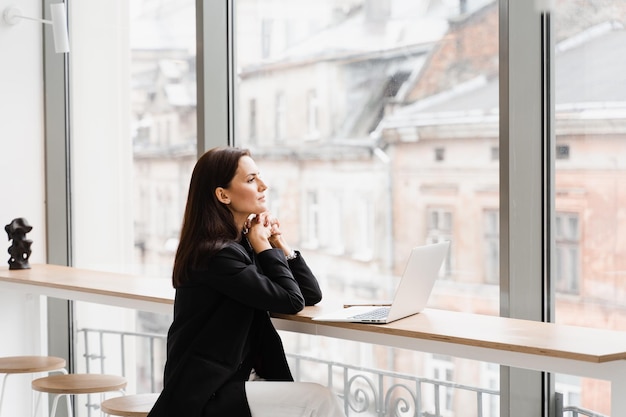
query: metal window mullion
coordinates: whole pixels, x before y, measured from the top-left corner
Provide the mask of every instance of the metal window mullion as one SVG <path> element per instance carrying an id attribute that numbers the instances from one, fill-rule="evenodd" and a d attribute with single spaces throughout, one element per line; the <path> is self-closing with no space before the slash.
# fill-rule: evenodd
<path id="1" fill-rule="evenodd" d="M 234 24 L 232 0 L 222 0 L 214 1 L 196 0 L 196 19 L 197 105 L 197 151 L 199 156 L 211 147 L 233 145 L 234 131 L 234 94 L 234 65 L 233 28 Z"/>
<path id="2" fill-rule="evenodd" d="M 544 320 L 546 251 L 544 221 L 546 184 L 544 174 L 544 130 L 550 127 L 545 124 L 543 100 L 549 97 L 543 94 L 542 63 L 542 23 L 541 14 L 535 10 L 535 2 L 528 1 L 499 0 L 500 82 L 500 222 L 501 229 L 500 256 L 500 312 L 502 316 L 540 321 Z M 545 416 L 544 379 L 543 373 L 501 366 L 501 417 Z"/>
<path id="3" fill-rule="evenodd" d="M 46 262 L 50 264 L 65 265 L 72 265 L 72 253 L 70 152 L 70 131 L 69 116 L 70 112 L 69 91 L 69 62 L 68 55 L 55 53 L 52 32 L 43 29 L 43 63 L 44 139 L 45 178 Z M 73 301 L 47 298 L 48 354 L 63 357 L 67 363 L 67 371 L 75 372 L 73 321 Z M 59 1 L 41 0 L 42 16 L 49 18 L 50 4 Z M 62 408 L 57 411 L 58 416 L 64 416 L 66 411 Z M 69 0 L 65 2 L 69 10 Z"/>
<path id="4" fill-rule="evenodd" d="M 551 12 L 544 12 L 541 19 L 542 77 L 542 155 L 541 161 L 543 165 L 542 174 L 542 225 L 543 232 L 542 311 L 542 320 L 546 322 L 553 322 L 555 318 L 555 284 L 553 280 L 555 268 L 554 262 L 552 262 L 555 245 L 555 219 L 556 215 L 554 202 L 555 178 L 554 103 L 555 92 L 554 87 L 554 40 L 552 34 Z M 544 402 L 544 415 L 552 417 L 561 417 L 557 407 L 557 399 L 555 395 L 555 379 L 553 374 L 544 372 L 543 379 Z"/>

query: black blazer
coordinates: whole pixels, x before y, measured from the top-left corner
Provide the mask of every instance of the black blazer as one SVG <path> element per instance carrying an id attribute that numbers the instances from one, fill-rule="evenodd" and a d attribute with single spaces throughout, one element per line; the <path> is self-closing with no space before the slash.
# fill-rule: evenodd
<path id="1" fill-rule="evenodd" d="M 321 300 L 321 291 L 316 279 L 301 256 L 287 262 L 281 249 L 270 249 L 255 255 L 249 246 L 234 242 L 215 255 L 204 269 L 191 271 L 191 279 L 183 286 L 176 289 L 173 321 L 168 332 L 167 347 L 167 358 L 164 375 L 164 388 L 148 417 L 206 417 L 210 416 L 251 417 L 245 394 L 244 386 L 252 367 L 260 377 L 268 380 L 293 381 L 285 356 L 281 340 L 270 319 L 268 312 L 295 314 L 306 305 L 313 305 Z"/>

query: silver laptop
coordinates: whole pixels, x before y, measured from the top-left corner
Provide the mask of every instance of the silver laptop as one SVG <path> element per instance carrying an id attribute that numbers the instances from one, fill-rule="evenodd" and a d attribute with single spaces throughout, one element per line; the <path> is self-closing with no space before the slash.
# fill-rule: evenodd
<path id="1" fill-rule="evenodd" d="M 441 243 L 419 246 L 412 249 L 403 274 L 391 303 L 364 303 L 360 305 L 346 305 L 343 309 L 314 317 L 313 320 L 320 321 L 349 322 L 378 323 L 388 323 L 421 312 L 425 307 L 432 291 L 440 269 L 449 248 L 450 242 Z"/>

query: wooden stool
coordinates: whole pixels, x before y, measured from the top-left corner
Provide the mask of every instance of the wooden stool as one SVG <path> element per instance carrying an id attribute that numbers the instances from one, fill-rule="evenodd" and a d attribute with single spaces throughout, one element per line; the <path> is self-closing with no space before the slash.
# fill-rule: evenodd
<path id="1" fill-rule="evenodd" d="M 68 373 L 65 369 L 66 363 L 65 359 L 59 357 L 47 356 L 15 356 L 13 357 L 0 357 L 0 374 L 5 374 L 3 378 L 1 391 L 0 392 L 0 411 L 1 411 L 7 379 L 9 375 L 17 374 L 34 373 L 57 371 L 64 373 Z"/>
<path id="2" fill-rule="evenodd" d="M 123 377 L 114 375 L 96 374 L 66 374 L 64 375 L 54 375 L 33 380 L 32 385 L 32 389 L 41 393 L 55 394 L 52 407 L 50 414 L 51 417 L 55 415 L 58 401 L 61 396 L 65 396 L 67 401 L 68 415 L 72 417 L 72 412 L 70 404 L 70 396 L 78 394 L 89 394 L 100 393 L 102 401 L 104 393 L 117 391 L 123 393 L 128 381 Z M 38 399 L 36 409 L 38 408 L 39 398 Z"/>
<path id="3" fill-rule="evenodd" d="M 149 393 L 147 394 L 136 394 L 117 397 L 104 400 L 101 404 L 101 410 L 105 413 L 109 415 L 127 417 L 146 417 L 151 410 L 160 394 L 156 393 Z"/>

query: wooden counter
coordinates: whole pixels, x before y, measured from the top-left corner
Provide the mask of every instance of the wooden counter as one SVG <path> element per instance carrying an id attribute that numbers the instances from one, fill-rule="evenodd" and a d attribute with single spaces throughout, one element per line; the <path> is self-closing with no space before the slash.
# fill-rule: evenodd
<path id="1" fill-rule="evenodd" d="M 89 270 L 64 266 L 35 264 L 30 269 L 18 270 L 10 270 L 6 267 L 0 267 L 0 288 L 14 289 L 29 293 L 64 299 L 98 303 L 160 313 L 171 313 L 175 292 L 169 279 L 155 278 L 126 274 Z"/>
<path id="2" fill-rule="evenodd" d="M 612 416 L 626 416 L 626 371 L 626 333 L 614 331 L 431 309 L 427 309 L 422 313 L 386 325 L 372 324 L 338 323 L 311 321 L 312 317 L 339 307 L 339 304 L 323 303 L 318 306 L 308 307 L 296 315 L 273 314 L 273 320 L 277 328 L 282 330 L 377 344 L 478 360 L 521 368 L 569 374 L 608 380 L 612 383 Z M 168 313 L 172 311 L 174 291 L 169 280 L 51 265 L 34 265 L 29 270 L 10 270 L 6 267 L 0 269 L 0 289 L 11 289 L 29 293 L 65 299 L 93 302 L 153 312 Z"/>
<path id="3" fill-rule="evenodd" d="M 323 323 L 323 327 L 332 327 L 340 329 L 365 330 L 376 334 L 428 340 L 481 348 L 485 348 L 574 360 L 595 363 L 601 363 L 619 360 L 626 360 L 626 333 L 600 329 L 578 327 L 483 315 L 463 313 L 433 309 L 427 309 L 421 313 L 389 324 Z M 320 326 L 320 321 L 312 321 L 311 318 L 329 309 L 321 307 L 309 307 L 296 316 L 277 314 L 272 316 L 291 322 L 297 322 Z"/>

